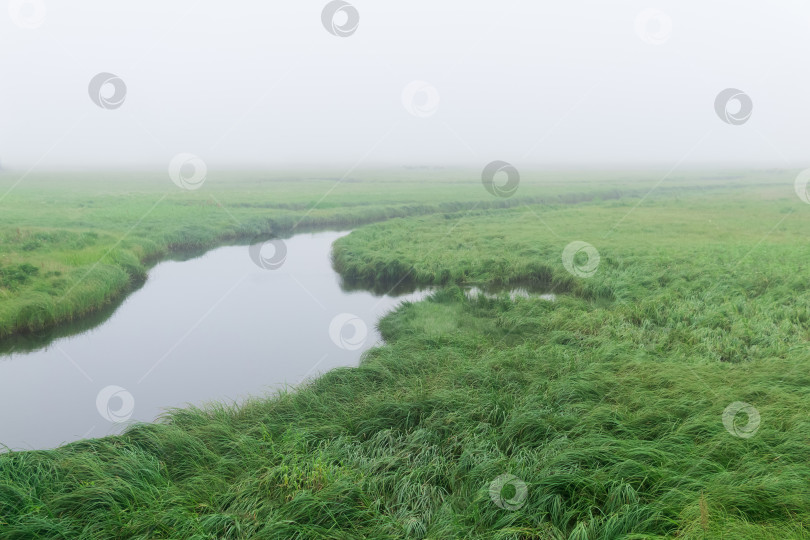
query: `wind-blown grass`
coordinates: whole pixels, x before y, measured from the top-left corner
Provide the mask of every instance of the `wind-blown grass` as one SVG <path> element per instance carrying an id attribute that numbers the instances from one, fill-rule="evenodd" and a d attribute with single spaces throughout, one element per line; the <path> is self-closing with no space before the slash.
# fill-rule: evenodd
<path id="1" fill-rule="evenodd" d="M 808 208 L 791 197 L 792 185 L 636 202 L 606 201 L 573 206 L 533 206 L 403 219 L 362 227 L 335 244 L 335 262 L 342 271 L 374 284 L 412 278 L 417 284 L 446 284 L 427 301 L 405 304 L 379 322 L 387 344 L 368 352 L 359 368 L 334 370 L 297 390 L 238 406 L 175 410 L 157 424 L 135 426 L 121 436 L 79 442 L 51 451 L 0 454 L 0 536 L 7 538 L 526 538 L 579 539 L 626 538 L 804 538 L 810 512 L 809 465 L 805 457 L 808 438 L 810 295 L 804 274 L 810 250 L 803 238 L 810 222 Z M 535 278 L 561 293 L 553 303 L 539 298 L 468 298 L 456 284 L 512 283 Z M 572 240 L 586 240 L 598 248 L 602 261 L 592 278 L 568 275 L 561 262 L 561 250 Z M 735 437 L 723 427 L 722 411 L 735 400 L 752 404 L 762 416 L 759 430 L 750 438 Z M 511 473 L 526 484 L 526 497 L 513 511 L 494 504 L 489 491 L 493 479 Z"/>

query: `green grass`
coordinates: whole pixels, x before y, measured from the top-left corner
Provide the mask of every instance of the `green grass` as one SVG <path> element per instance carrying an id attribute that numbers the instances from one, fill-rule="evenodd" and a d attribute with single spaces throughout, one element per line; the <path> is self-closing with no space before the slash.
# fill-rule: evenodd
<path id="1" fill-rule="evenodd" d="M 480 171 L 444 169 L 416 170 L 354 172 L 344 178 L 319 171 L 266 174 L 211 172 L 199 191 L 181 191 L 163 174 L 45 174 L 19 175 L 0 170 L 0 338 L 38 331 L 78 320 L 115 303 L 145 279 L 148 268 L 157 261 L 187 252 L 274 235 L 283 236 L 307 229 L 344 228 L 401 217 L 525 206 L 529 203 L 570 204 L 646 194 L 664 175 L 660 172 L 571 173 L 525 173 L 516 195 L 508 199 L 491 196 L 480 183 Z M 690 173 L 671 177 L 655 191 L 659 194 L 714 190 L 734 185 L 752 185 L 790 176 L 790 171 Z M 21 267 L 26 264 L 38 267 L 36 273 L 25 274 Z"/>
<path id="2" fill-rule="evenodd" d="M 275 235 L 283 236 L 307 229 L 342 228 L 404 216 L 523 205 L 528 202 L 555 201 L 575 202 L 646 190 L 657 176 L 639 173 L 621 181 L 609 182 L 595 174 L 529 175 L 516 196 L 508 199 L 493 197 L 483 187 L 476 171 L 437 170 L 417 172 L 406 170 L 402 172 L 370 171 L 341 179 L 318 172 L 267 175 L 247 172 L 224 175 L 210 174 L 200 191 L 181 191 L 163 174 L 45 174 L 20 177 L 6 170 L 0 173 L 0 337 L 41 330 L 79 319 L 112 304 L 144 280 L 151 263 L 185 252 Z M 702 179 L 693 175 L 684 185 L 697 185 Z M 713 182 L 723 184 L 730 181 L 721 177 Z M 754 182 L 750 174 L 738 179 Z"/>
<path id="3" fill-rule="evenodd" d="M 754 175 L 733 188 L 682 179 L 666 184 L 661 196 L 592 200 L 558 197 L 543 204 L 505 208 L 445 209 L 364 226 L 335 243 L 334 263 L 348 281 L 384 288 L 400 282 L 444 287 L 426 301 L 405 304 L 378 323 L 388 345 L 368 351 L 360 367 L 333 370 L 298 390 L 232 407 L 175 410 L 156 424 L 134 426 L 121 436 L 80 442 L 51 451 L 0 454 L 0 538 L 560 538 L 805 538 L 810 516 L 810 467 L 805 456 L 810 433 L 806 412 L 810 406 L 810 290 L 807 284 L 809 208 L 794 197 L 788 172 L 770 180 Z M 468 298 L 457 285 L 528 283 L 559 293 L 555 303 L 537 298 Z M 601 264 L 591 278 L 574 277 L 562 267 L 562 249 L 574 239 L 589 242 L 600 252 Z M 722 423 L 723 410 L 734 401 L 750 402 L 761 414 L 760 428 L 750 439 L 731 436 Z M 503 509 L 490 499 L 489 484 L 502 474 L 513 474 L 526 484 L 526 498 L 516 510 Z M 405 182 L 396 197 L 413 196 L 408 204 L 441 205 L 444 187 Z M 355 192 L 335 214 L 355 215 L 348 202 L 372 201 L 370 183 L 363 198 Z M 585 194 L 605 189 L 605 185 L 571 183 L 567 192 Z M 645 192 L 654 182 L 621 187 Z"/>

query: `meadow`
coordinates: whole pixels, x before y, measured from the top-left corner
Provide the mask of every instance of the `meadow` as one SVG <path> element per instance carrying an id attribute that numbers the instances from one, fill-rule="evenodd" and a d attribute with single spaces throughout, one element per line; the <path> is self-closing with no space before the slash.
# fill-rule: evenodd
<path id="1" fill-rule="evenodd" d="M 65 178 L 43 178 L 18 186 L 2 202 L 0 258 L 3 279 L 0 327 L 6 335 L 45 328 L 106 306 L 143 278 L 154 260 L 262 234 L 288 234 L 299 227 L 360 227 L 334 244 L 333 264 L 349 285 L 385 289 L 403 285 L 439 287 L 426 301 L 404 304 L 378 322 L 387 345 L 367 351 L 359 367 L 336 369 L 296 389 L 230 407 L 214 404 L 170 411 L 157 423 L 132 426 L 124 435 L 77 442 L 55 450 L 0 453 L 0 535 L 4 538 L 198 538 L 482 538 L 594 539 L 687 538 L 806 538 L 810 514 L 810 466 L 805 458 L 810 429 L 805 413 L 810 405 L 810 290 L 806 278 L 810 209 L 792 190 L 796 171 L 692 173 L 668 177 L 647 173 L 526 173 L 516 196 L 501 199 L 487 193 L 473 174 L 448 171 L 404 171 L 400 174 L 365 172 L 352 180 L 275 178 L 249 174 L 190 193 L 169 192 L 157 178 L 151 181 L 83 179 L 76 190 Z M 540 298 L 469 298 L 467 285 L 525 285 L 557 295 L 555 302 Z M 563 263 L 566 245 L 587 241 L 599 254 L 594 270 L 578 255 Z M 757 413 L 723 416 L 734 403 L 745 403 Z"/>
<path id="2" fill-rule="evenodd" d="M 340 177 L 319 171 L 266 174 L 251 172 L 209 175 L 200 191 L 182 191 L 165 174 L 145 173 L 57 173 L 23 174 L 0 170 L 0 338 L 35 332 L 40 334 L 108 307 L 145 279 L 148 268 L 160 260 L 188 256 L 224 244 L 242 243 L 314 229 L 349 228 L 372 222 L 413 215 L 515 206 L 532 202 L 584 200 L 618 196 L 621 190 L 637 192 L 652 184 L 651 176 L 640 173 L 619 183 L 595 174 L 536 175 L 535 182 L 526 182 L 520 193 L 511 198 L 492 197 L 480 184 L 479 172 L 436 169 L 367 171 Z"/>

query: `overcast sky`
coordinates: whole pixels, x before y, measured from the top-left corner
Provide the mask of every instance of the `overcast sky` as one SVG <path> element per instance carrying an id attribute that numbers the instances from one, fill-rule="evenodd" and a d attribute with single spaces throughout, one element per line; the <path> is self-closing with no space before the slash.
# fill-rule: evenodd
<path id="1" fill-rule="evenodd" d="M 810 1 L 586 1 L 354 0 L 324 26 L 324 0 L 131 0 L 44 0 L 39 7 L 15 0 L 0 15 L 0 162 L 9 168 L 112 167 L 165 168 L 173 156 L 184 151 L 199 155 L 210 167 L 314 165 L 479 165 L 499 158 L 519 166 L 688 165 L 705 163 L 810 167 Z M 740 101 L 729 101 L 730 122 L 719 117 L 715 99 L 726 88 L 737 88 L 751 99 L 751 116 L 739 115 Z M 127 86 L 117 97 L 109 84 L 100 89 L 109 109 L 95 104 L 88 89 L 92 78 L 103 72 L 114 74 Z M 348 28 L 352 8 L 360 18 L 356 29 Z"/>

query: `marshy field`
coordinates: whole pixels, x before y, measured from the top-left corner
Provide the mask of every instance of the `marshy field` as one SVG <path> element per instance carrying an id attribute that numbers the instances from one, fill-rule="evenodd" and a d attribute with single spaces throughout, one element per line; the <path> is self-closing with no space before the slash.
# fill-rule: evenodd
<path id="1" fill-rule="evenodd" d="M 810 540 L 810 157 L 807 146 L 810 28 L 810 2 L 555 2 L 452 0 L 282 2 L 199 0 L 7 0 L 0 18 L 0 540 Z"/>
<path id="2" fill-rule="evenodd" d="M 303 229 L 354 229 L 333 243 L 330 258 L 346 289 L 428 288 L 423 299 L 404 302 L 376 322 L 384 342 L 366 351 L 357 367 L 340 367 L 291 387 L 231 404 L 199 403 L 166 411 L 156 422 L 130 423 L 121 435 L 77 440 L 54 449 L 8 449 L 0 455 L 0 535 L 4 538 L 556 538 L 805 538 L 810 511 L 808 445 L 810 294 L 806 278 L 810 209 L 794 190 L 795 170 L 689 172 L 672 175 L 660 186 L 664 172 L 522 172 L 520 189 L 509 198 L 490 194 L 474 172 L 461 170 L 371 171 L 346 181 L 321 173 L 301 176 L 242 173 L 207 181 L 206 190 L 177 193 L 166 181 L 99 174 L 79 180 L 60 173 L 29 178 L 5 197 L 0 225 L 0 327 L 9 349 L 48 347 L 64 338 L 56 328 L 105 309 L 138 288 L 156 263 L 174 257 L 192 258 L 223 244 L 248 246 L 256 237 L 284 239 Z M 238 339 L 237 328 L 223 328 L 219 339 Z M 17 177 L 2 175 L 3 193 Z M 471 296 L 471 285 L 495 293 Z M 329 191 L 329 204 L 314 206 Z"/>

